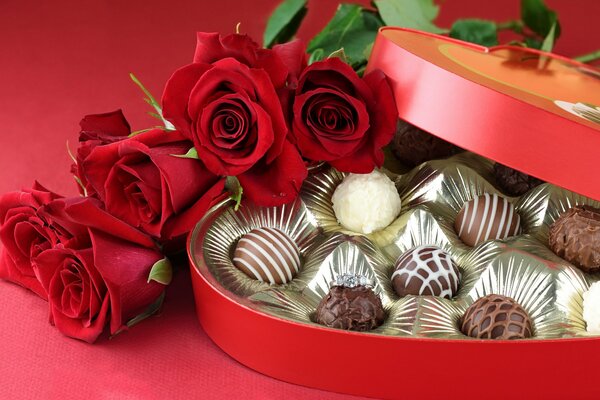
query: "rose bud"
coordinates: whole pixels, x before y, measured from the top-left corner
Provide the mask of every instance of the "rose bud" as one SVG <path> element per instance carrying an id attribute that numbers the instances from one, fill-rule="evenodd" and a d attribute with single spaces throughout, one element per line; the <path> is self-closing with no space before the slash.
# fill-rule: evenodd
<path id="1" fill-rule="evenodd" d="M 31 259 L 37 256 L 41 252 L 54 246 L 59 240 L 56 232 L 48 227 L 47 222 L 38 215 L 38 209 L 59 196 L 47 190 L 36 182 L 31 189 L 25 189 L 19 192 L 6 193 L 0 197 L 0 239 L 2 243 L 0 258 L 0 277 L 21 285 L 31 290 L 43 298 L 47 297 L 46 292 L 35 276 L 31 266 Z"/>
<path id="2" fill-rule="evenodd" d="M 112 112 L 101 114 L 86 115 L 80 122 L 79 144 L 75 158 L 75 163 L 71 167 L 71 171 L 79 180 L 79 190 L 84 194 L 90 196 L 94 195 L 94 189 L 88 183 L 82 169 L 83 162 L 96 146 L 112 143 L 125 139 L 130 135 L 131 131 L 130 127 L 121 110 L 117 110 Z"/>
<path id="3" fill-rule="evenodd" d="M 204 215 L 213 200 L 223 191 L 224 181 L 206 169 L 200 160 L 176 157 L 185 154 L 193 145 L 178 132 L 168 132 L 156 129 L 111 144 L 95 147 L 82 164 L 83 173 L 99 199 L 104 203 L 107 211 L 131 225 L 162 241 L 169 240 L 187 234 L 198 220 Z"/>
<path id="4" fill-rule="evenodd" d="M 305 69 L 300 77 L 293 102 L 293 113 L 292 134 L 303 157 L 313 161 L 326 161 L 340 171 L 355 173 L 369 173 L 376 167 L 382 167 L 384 156 L 382 148 L 390 142 L 395 132 L 397 116 L 393 94 L 385 76 L 381 71 L 372 71 L 361 79 L 348 64 L 335 57 L 314 63 Z"/>
<path id="5" fill-rule="evenodd" d="M 148 278 L 154 264 L 163 259 L 163 256 L 149 237 L 101 209 L 101 203 L 94 198 L 77 198 L 57 199 L 39 211 L 53 225 L 83 228 L 86 233 L 85 238 L 58 245 L 41 253 L 33 259 L 33 268 L 43 287 L 47 291 L 50 311 L 50 322 L 66 335 L 93 343 L 102 332 L 106 324 L 110 321 L 110 332 L 114 334 L 125 328 L 128 321 L 143 312 L 158 299 L 165 286 Z"/>

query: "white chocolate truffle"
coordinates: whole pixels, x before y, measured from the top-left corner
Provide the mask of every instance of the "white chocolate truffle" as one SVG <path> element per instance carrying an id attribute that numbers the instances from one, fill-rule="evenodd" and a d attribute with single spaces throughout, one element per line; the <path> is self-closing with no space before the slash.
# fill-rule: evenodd
<path id="1" fill-rule="evenodd" d="M 397 217 L 401 209 L 401 200 L 395 185 L 393 181 L 380 171 L 375 170 L 369 174 L 349 174 L 336 189 L 332 197 L 333 208 L 338 222 L 345 228 L 351 231 L 365 234 L 369 234 L 386 227 Z"/>
<path id="2" fill-rule="evenodd" d="M 586 330 L 591 333 L 600 334 L 600 282 L 595 282 L 590 286 L 589 290 L 583 293 L 583 318 L 586 323 Z"/>

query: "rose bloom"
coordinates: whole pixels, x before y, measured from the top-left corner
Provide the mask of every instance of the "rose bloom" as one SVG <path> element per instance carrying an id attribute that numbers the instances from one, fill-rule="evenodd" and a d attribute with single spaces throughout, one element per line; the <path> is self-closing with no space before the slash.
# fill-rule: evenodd
<path id="1" fill-rule="evenodd" d="M 381 71 L 372 71 L 361 79 L 351 67 L 338 58 L 330 58 L 323 61 L 313 63 L 302 72 L 295 93 L 293 104 L 293 113 L 292 134 L 303 157 L 313 161 L 326 161 L 340 171 L 356 173 L 369 173 L 376 167 L 382 167 L 384 156 L 382 148 L 390 142 L 395 132 L 397 116 L 393 94 L 385 76 Z"/>
<path id="2" fill-rule="evenodd" d="M 48 227 L 47 222 L 38 215 L 38 211 L 42 206 L 59 197 L 59 196 L 47 190 L 36 182 L 31 189 L 24 189 L 23 191 L 6 193 L 0 197 L 0 239 L 2 243 L 2 248 L 0 254 L 0 277 L 21 285 L 31 290 L 43 298 L 47 297 L 46 292 L 35 276 L 31 266 L 31 259 L 43 251 L 52 247 L 60 240 L 56 232 Z"/>
<path id="3" fill-rule="evenodd" d="M 117 110 L 110 113 L 86 115 L 80 122 L 81 130 L 79 134 L 79 144 L 76 155 L 76 162 L 71 168 L 72 173 L 77 176 L 80 182 L 79 190 L 90 196 L 94 194 L 94 189 L 87 181 L 82 169 L 83 162 L 96 146 L 112 143 L 127 138 L 131 132 L 130 127 L 121 110 Z"/>
<path id="4" fill-rule="evenodd" d="M 194 159 L 175 157 L 186 153 L 193 144 L 178 132 L 155 129 L 117 142 L 94 147 L 82 163 L 81 170 L 96 196 L 103 202 L 107 211 L 122 220 L 156 238 L 164 241 L 179 237 L 189 232 L 196 222 L 204 215 L 214 198 L 222 192 L 224 187 L 223 179 L 207 170 L 202 163 Z"/>
<path id="5" fill-rule="evenodd" d="M 257 205 L 272 206 L 287 203 L 296 197 L 307 174 L 303 161 L 294 145 L 287 140 L 288 129 L 278 91 L 284 93 L 288 84 L 293 84 L 305 58 L 302 47 L 295 42 L 287 46 L 282 44 L 271 50 L 262 49 L 245 35 L 232 35 L 221 37 L 216 34 L 199 34 L 196 53 L 193 63 L 176 71 L 167 83 L 163 96 L 163 115 L 194 144 L 200 159 L 210 171 L 219 176 L 236 176 L 244 189 L 244 195 Z"/>
<path id="6" fill-rule="evenodd" d="M 163 292 L 164 286 L 154 281 L 147 282 L 152 265 L 164 258 L 150 238 L 122 221 L 117 219 L 100 208 L 101 203 L 94 198 L 68 198 L 55 200 L 40 210 L 40 214 L 52 225 L 83 228 L 86 234 L 82 237 L 65 245 L 60 243 L 52 248 L 45 250 L 32 259 L 33 269 L 43 288 L 48 294 L 51 323 L 67 336 L 90 342 L 95 341 L 109 322 L 112 335 L 125 328 L 127 321 L 144 312 Z"/>

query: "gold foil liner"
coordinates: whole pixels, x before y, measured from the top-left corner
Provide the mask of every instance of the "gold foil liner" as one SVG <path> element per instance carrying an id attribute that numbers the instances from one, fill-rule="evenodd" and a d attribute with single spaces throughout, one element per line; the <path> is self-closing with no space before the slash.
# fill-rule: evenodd
<path id="1" fill-rule="evenodd" d="M 239 238 L 254 228 L 269 227 L 280 229 L 294 240 L 300 250 L 303 266 L 291 282 L 280 286 L 288 286 L 297 290 L 303 288 L 307 281 L 307 265 L 309 261 L 306 256 L 310 249 L 319 245 L 321 239 L 319 230 L 301 200 L 297 199 L 292 203 L 278 207 L 263 208 L 243 203 L 239 210 L 235 211 L 231 206 L 225 209 L 214 221 L 206 233 L 204 245 L 204 257 L 209 270 L 223 286 L 235 294 L 244 297 L 249 296 L 259 291 L 268 289 L 270 285 L 247 276 L 233 265 L 232 255 Z"/>
<path id="2" fill-rule="evenodd" d="M 373 290 L 381 299 L 387 315 L 385 323 L 369 333 L 381 335 L 471 340 L 460 332 L 460 320 L 466 309 L 478 298 L 490 294 L 499 294 L 513 298 L 528 312 L 533 321 L 534 339 L 591 336 L 586 332 L 582 312 L 582 294 L 597 277 L 584 273 L 553 253 L 548 247 L 548 229 L 558 216 L 574 205 L 587 204 L 600 207 L 600 203 L 549 184 L 540 185 L 521 197 L 504 196 L 494 185 L 493 162 L 470 153 L 462 153 L 449 159 L 430 161 L 400 175 L 387 174 L 395 181 L 402 200 L 401 215 L 387 228 L 369 235 L 360 235 L 343 229 L 338 223 L 331 204 L 332 193 L 346 175 L 327 167 L 315 169 L 305 183 L 300 196 L 293 205 L 271 208 L 258 208 L 246 205 L 236 212 L 228 205 L 216 211 L 217 215 L 207 231 L 203 253 L 209 271 L 225 289 L 240 297 L 239 301 L 261 312 L 300 323 L 313 324 L 317 305 L 329 290 L 329 284 L 338 274 L 351 273 L 367 276 L 375 282 Z M 249 278 L 232 265 L 231 254 L 240 236 L 252 229 L 265 226 L 279 228 L 295 240 L 301 251 L 304 267 L 290 284 L 272 286 Z M 428 296 L 397 297 L 390 282 L 396 258 L 417 245 L 436 245 L 446 250 L 459 266 L 461 277 L 458 294 L 451 300 Z M 454 220 L 465 202 L 483 193 L 496 193 L 509 199 L 521 216 L 523 231 L 520 235 L 503 240 L 487 241 L 475 247 L 466 246 L 454 232 Z"/>
<path id="3" fill-rule="evenodd" d="M 321 264 L 312 266 L 315 273 L 304 289 L 299 292 L 292 289 L 273 289 L 254 294 L 250 299 L 260 310 L 267 310 L 272 314 L 285 319 L 311 324 L 315 324 L 315 312 L 319 303 L 329 292 L 331 283 L 337 276 L 345 274 L 360 275 L 365 277 L 374 282 L 373 292 L 380 297 L 386 314 L 386 319 L 383 324 L 368 333 L 402 336 L 408 336 L 413 334 L 414 321 L 417 309 L 415 297 L 407 297 L 403 299 L 397 299 L 387 276 L 388 262 L 366 238 L 353 238 L 347 241 L 342 234 L 334 234 L 323 245 L 334 250 L 323 258 L 325 252 L 320 249 L 314 251 L 320 255 L 313 257 L 311 262 Z"/>

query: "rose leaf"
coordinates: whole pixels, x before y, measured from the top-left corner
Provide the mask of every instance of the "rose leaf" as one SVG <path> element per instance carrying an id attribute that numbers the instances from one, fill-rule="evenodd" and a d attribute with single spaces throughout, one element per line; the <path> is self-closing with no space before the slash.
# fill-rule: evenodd
<path id="1" fill-rule="evenodd" d="M 177 154 L 171 154 L 171 156 L 182 158 L 199 159 L 199 157 L 197 151 L 193 146 L 191 149 L 189 149 L 187 153 L 179 155 Z"/>
<path id="2" fill-rule="evenodd" d="M 558 22 L 555 22 L 552 26 L 548 34 L 544 39 L 541 45 L 540 50 L 547 52 L 551 52 L 554 46 L 555 40 L 555 35 L 557 27 Z"/>
<path id="3" fill-rule="evenodd" d="M 237 177 L 233 176 L 228 176 L 226 179 L 225 188 L 230 194 L 230 198 L 235 201 L 234 211 L 238 211 L 240 206 L 243 194 L 243 188 Z"/>
<path id="4" fill-rule="evenodd" d="M 133 318 L 126 323 L 127 327 L 130 328 L 147 318 L 157 313 L 161 308 L 165 298 L 165 291 L 163 291 L 159 297 L 151 304 L 147 308 L 144 312 Z M 119 330 L 115 335 L 121 332 Z"/>
<path id="5" fill-rule="evenodd" d="M 554 35 L 554 39 L 558 39 L 561 32 L 560 24 L 556 12 L 548 8 L 545 4 L 543 0 L 521 0 L 521 17 L 526 26 L 541 37 L 547 38 L 554 24 L 556 24 Z"/>
<path id="6" fill-rule="evenodd" d="M 263 37 L 263 44 L 265 48 L 269 48 L 278 43 L 284 43 L 293 38 L 299 27 L 307 11 L 306 4 L 308 0 L 284 0 L 272 13 L 267 23 Z"/>
<path id="7" fill-rule="evenodd" d="M 160 105 L 154 97 L 149 91 L 133 73 L 130 73 L 130 77 L 133 82 L 138 86 L 145 96 L 144 101 L 154 108 L 159 119 L 163 122 L 164 126 L 167 130 L 176 130 L 173 124 L 165 119 L 162 113 L 162 109 Z"/>
<path id="8" fill-rule="evenodd" d="M 148 283 L 153 280 L 164 285 L 169 285 L 172 279 L 173 273 L 172 269 L 172 265 L 169 259 L 165 257 L 155 263 L 152 267 L 148 277 Z"/>
<path id="9" fill-rule="evenodd" d="M 383 22 L 374 12 L 369 11 L 358 5 L 352 4 L 341 4 L 332 18 L 322 31 L 313 38 L 309 43 L 307 48 L 307 52 L 312 54 L 322 48 L 323 54 L 330 54 L 342 48 L 353 67 L 359 66 L 365 62 L 364 51 L 374 40 L 378 30 L 382 26 Z"/>
<path id="10" fill-rule="evenodd" d="M 349 61 L 347 56 L 344 50 L 344 48 L 341 48 L 331 53 L 328 57 L 329 58 L 338 58 L 342 60 L 344 62 L 348 64 L 349 64 Z"/>
<path id="11" fill-rule="evenodd" d="M 374 2 L 384 23 L 389 26 L 396 26 L 415 29 L 433 33 L 444 33 L 448 31 L 433 24 L 439 12 L 439 6 L 434 3 L 433 0 L 376 0 Z"/>
<path id="12" fill-rule="evenodd" d="M 460 19 L 453 23 L 450 33 L 450 37 L 477 44 L 489 47 L 494 46 L 498 44 L 497 27 L 494 22 L 490 21 L 475 19 Z"/>
<path id="13" fill-rule="evenodd" d="M 319 49 L 314 50 L 310 56 L 308 63 L 309 65 L 315 62 L 320 61 L 324 58 L 324 50 L 321 48 L 317 48 Z"/>

